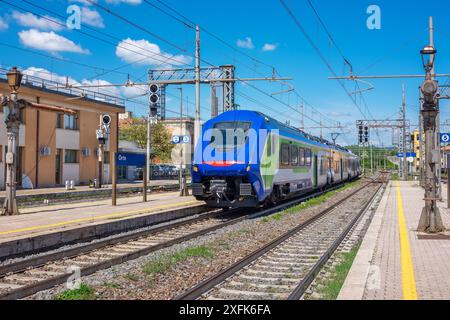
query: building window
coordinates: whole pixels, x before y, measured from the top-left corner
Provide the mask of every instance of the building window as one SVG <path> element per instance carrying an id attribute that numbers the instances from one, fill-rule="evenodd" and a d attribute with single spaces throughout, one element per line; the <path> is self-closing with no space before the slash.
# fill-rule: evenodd
<path id="1" fill-rule="evenodd" d="M 291 146 L 290 162 L 292 166 L 298 166 L 298 147 L 296 146 Z"/>
<path id="2" fill-rule="evenodd" d="M 289 165 L 289 145 L 283 143 L 281 146 L 281 163 L 284 165 Z"/>
<path id="3" fill-rule="evenodd" d="M 78 163 L 78 151 L 76 150 L 65 150 L 65 154 L 64 163 Z"/>
<path id="4" fill-rule="evenodd" d="M 56 116 L 56 127 L 60 129 L 64 128 L 63 127 L 64 117 L 63 119 L 64 115 L 62 114 L 57 113 Z"/>
<path id="5" fill-rule="evenodd" d="M 76 115 L 71 115 L 65 114 L 64 117 L 64 129 L 74 130 L 78 130 L 78 116 Z"/>
<path id="6" fill-rule="evenodd" d="M 2 163 L 3 159 L 3 155 L 2 150 L 3 148 L 0 144 L 0 163 Z"/>

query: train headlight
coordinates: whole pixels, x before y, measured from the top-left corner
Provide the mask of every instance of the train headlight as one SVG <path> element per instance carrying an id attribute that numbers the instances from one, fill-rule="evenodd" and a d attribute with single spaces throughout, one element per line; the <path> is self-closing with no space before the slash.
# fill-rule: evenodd
<path id="1" fill-rule="evenodd" d="M 193 167 L 193 171 L 196 172 L 200 171 L 199 170 L 197 165 L 194 165 Z"/>
<path id="2" fill-rule="evenodd" d="M 246 168 L 246 171 L 249 172 L 251 168 L 249 164 Z"/>

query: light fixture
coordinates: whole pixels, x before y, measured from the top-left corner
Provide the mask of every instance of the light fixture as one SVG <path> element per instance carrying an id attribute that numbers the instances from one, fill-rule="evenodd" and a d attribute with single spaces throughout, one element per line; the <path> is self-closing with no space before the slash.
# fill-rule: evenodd
<path id="1" fill-rule="evenodd" d="M 432 46 L 431 46 L 427 45 L 429 46 L 424 46 L 424 48 L 420 51 L 423 65 L 426 70 L 431 70 L 434 64 L 435 56 L 435 55 L 437 52 L 437 50 Z M 425 56 L 428 56 L 428 60 L 425 64 Z"/>
<path id="2" fill-rule="evenodd" d="M 15 93 L 20 87 L 22 80 L 23 74 L 16 68 L 18 67 L 13 67 L 7 74 L 7 78 L 8 84 L 11 90 Z"/>

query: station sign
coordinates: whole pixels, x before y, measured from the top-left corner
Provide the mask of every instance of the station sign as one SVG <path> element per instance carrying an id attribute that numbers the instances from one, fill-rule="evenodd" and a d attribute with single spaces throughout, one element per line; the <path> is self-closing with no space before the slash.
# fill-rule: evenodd
<path id="1" fill-rule="evenodd" d="M 414 158 L 418 155 L 416 153 L 412 152 L 407 152 L 406 155 L 407 158 L 411 158 L 410 157 Z M 398 152 L 396 156 L 399 158 L 403 158 L 404 156 L 402 152 Z"/>
<path id="2" fill-rule="evenodd" d="M 440 142 L 443 143 L 450 143 L 450 133 L 440 133 Z"/>
<path id="3" fill-rule="evenodd" d="M 127 153 L 121 152 L 116 154 L 116 166 L 144 166 L 146 162 L 146 155 L 144 154 L 132 153 Z"/>
<path id="4" fill-rule="evenodd" d="M 190 136 L 186 135 L 173 135 L 171 140 L 173 144 L 185 144 L 190 143 Z"/>

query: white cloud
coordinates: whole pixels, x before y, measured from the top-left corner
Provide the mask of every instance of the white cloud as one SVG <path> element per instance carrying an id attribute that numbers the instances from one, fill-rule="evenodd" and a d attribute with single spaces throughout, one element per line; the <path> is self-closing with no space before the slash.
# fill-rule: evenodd
<path id="1" fill-rule="evenodd" d="M 142 86 L 131 86 L 129 87 L 121 87 L 121 94 L 127 98 L 136 98 L 145 94 L 147 94 L 145 90 Z"/>
<path id="2" fill-rule="evenodd" d="M 276 49 L 278 45 L 276 44 L 274 44 L 266 43 L 262 48 L 263 51 L 272 51 L 276 50 Z"/>
<path id="3" fill-rule="evenodd" d="M 43 68 L 35 67 L 30 67 L 23 71 L 23 74 L 30 76 L 41 78 L 47 80 L 53 81 L 64 84 L 65 83 L 67 78 L 65 76 L 61 76 L 57 74 L 52 73 L 49 71 Z M 78 83 L 74 79 L 69 77 L 68 80 L 69 84 L 74 84 Z"/>
<path id="4" fill-rule="evenodd" d="M 36 77 L 43 79 L 65 84 L 67 80 L 69 84 L 74 86 L 81 85 L 93 86 L 100 85 L 111 85 L 111 82 L 104 80 L 100 79 L 96 79 L 90 80 L 85 79 L 80 82 L 73 78 L 60 75 L 53 73 L 46 69 L 38 67 L 30 67 L 23 71 L 23 74 Z M 98 92 L 108 95 L 115 96 L 125 95 L 126 96 L 125 92 L 117 87 L 94 87 L 90 88 L 86 88 L 86 90 Z M 130 88 L 136 88 L 132 87 Z"/>
<path id="5" fill-rule="evenodd" d="M 107 3 L 114 4 L 118 4 L 123 3 L 133 5 L 140 5 L 142 2 L 142 0 L 106 0 Z"/>
<path id="6" fill-rule="evenodd" d="M 109 85 L 113 84 L 112 83 L 108 81 L 100 79 L 96 79 L 90 80 L 85 79 L 81 81 L 81 85 L 94 86 L 109 86 L 107 87 L 87 88 L 86 87 L 87 90 L 99 92 L 104 94 L 116 96 L 120 95 L 120 90 L 116 87 L 112 86 L 110 88 Z"/>
<path id="7" fill-rule="evenodd" d="M 121 41 L 116 48 L 116 55 L 125 62 L 143 65 L 174 65 L 178 66 L 188 64 L 192 61 L 192 57 L 181 55 L 173 55 L 162 51 L 158 45 L 143 39 L 141 40 L 133 40 L 128 38 Z"/>
<path id="8" fill-rule="evenodd" d="M 0 31 L 3 31 L 8 29 L 8 27 L 9 27 L 7 22 L 1 17 L 0 18 Z"/>
<path id="9" fill-rule="evenodd" d="M 12 16 L 16 21 L 19 25 L 43 30 L 51 30 L 58 31 L 63 29 L 64 23 L 57 19 L 49 16 L 44 16 L 41 18 L 31 13 L 22 13 L 17 11 L 13 11 Z M 57 21 L 58 23 L 53 22 L 49 20 Z"/>
<path id="10" fill-rule="evenodd" d="M 79 45 L 68 39 L 53 32 L 42 32 L 35 29 L 29 29 L 31 30 L 22 31 L 18 33 L 21 43 L 25 46 L 40 50 L 54 53 L 63 52 L 72 52 L 77 53 L 88 54 L 89 50 L 83 48 Z"/>
<path id="11" fill-rule="evenodd" d="M 250 37 L 246 37 L 245 40 L 238 39 L 236 44 L 237 44 L 238 47 L 249 49 L 253 49 L 254 47 L 254 45 L 251 38 Z"/>
<path id="12" fill-rule="evenodd" d="M 81 21 L 86 24 L 95 27 L 103 28 L 105 27 L 104 22 L 102 17 L 99 13 L 98 11 L 85 7 L 84 6 L 81 10 Z"/>

